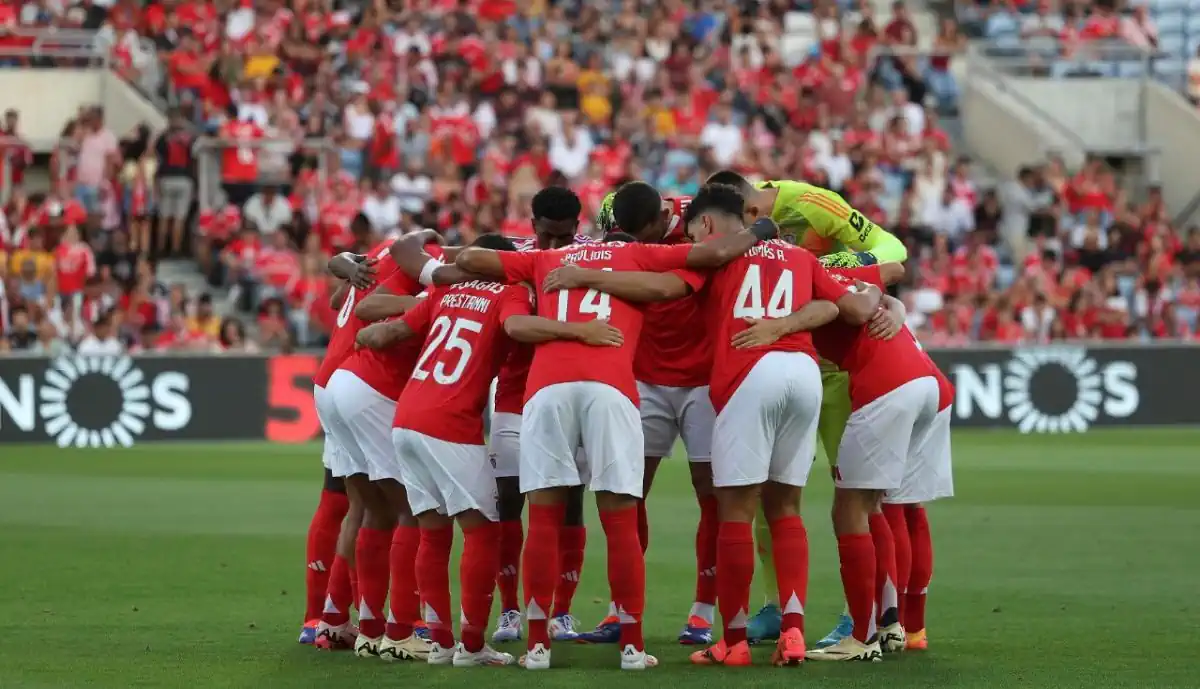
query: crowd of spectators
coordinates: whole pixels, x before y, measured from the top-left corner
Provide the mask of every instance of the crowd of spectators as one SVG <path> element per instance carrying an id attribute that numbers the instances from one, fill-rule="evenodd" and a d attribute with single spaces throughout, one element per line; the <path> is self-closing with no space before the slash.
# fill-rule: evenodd
<path id="1" fill-rule="evenodd" d="M 167 70 L 172 124 L 161 134 L 142 129 L 118 140 L 93 108 L 68 125 L 52 165 L 52 188 L 45 198 L 23 193 L 18 179 L 6 216 L 3 346 L 44 351 L 96 338 L 128 348 L 244 351 L 319 344 L 334 322 L 324 261 L 336 249 L 363 250 L 384 235 L 433 226 L 457 244 L 484 232 L 528 235 L 530 196 L 547 183 L 572 186 L 583 200 L 585 230 L 606 191 L 628 179 L 649 179 L 667 194 L 693 194 L 708 174 L 728 166 L 756 178 L 797 178 L 837 190 L 855 207 L 909 242 L 912 268 L 906 294 L 915 328 L 933 344 L 958 345 L 977 340 L 1038 342 L 1058 337 L 1117 337 L 1117 298 L 1126 301 L 1120 336 L 1195 337 L 1197 234 L 1184 241 L 1166 221 L 1161 202 L 1130 208 L 1098 160 L 1073 177 L 1054 160 L 993 191 L 977 189 L 971 160 L 956 155 L 939 118 L 956 115 L 957 87 L 949 64 L 966 43 L 955 21 L 946 19 L 920 52 L 916 25 L 902 2 L 876 17 L 870 3 L 720 2 L 716 0 L 520 3 L 497 0 L 162 2 L 114 1 L 100 26 L 154 42 Z M 184 257 L 194 260 L 215 287 L 228 287 L 228 305 L 158 282 L 156 261 Z M 254 313 L 254 327 L 216 313 Z M 810 21 L 791 22 L 802 4 Z"/>

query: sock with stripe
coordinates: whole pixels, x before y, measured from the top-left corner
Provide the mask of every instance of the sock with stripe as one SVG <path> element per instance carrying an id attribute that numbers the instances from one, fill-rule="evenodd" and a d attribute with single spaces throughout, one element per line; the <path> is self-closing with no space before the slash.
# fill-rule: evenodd
<path id="1" fill-rule="evenodd" d="M 555 589 L 552 617 L 569 614 L 575 593 L 579 585 L 586 550 L 586 526 L 562 526 L 559 533 L 560 575 Z"/>
<path id="2" fill-rule="evenodd" d="M 838 546 L 841 576 L 848 610 L 854 624 L 853 636 L 859 641 L 865 643 L 876 634 L 875 605 L 876 565 L 875 549 L 870 533 L 838 535 Z"/>
<path id="3" fill-rule="evenodd" d="M 897 607 L 898 607 L 896 563 L 894 542 L 889 524 L 885 516 L 881 512 L 871 514 L 869 520 L 871 534 L 876 556 L 876 587 L 875 600 L 879 625 L 884 628 L 898 621 Z"/>
<path id="4" fill-rule="evenodd" d="M 338 538 L 342 522 L 349 510 L 349 501 L 345 493 L 327 490 L 322 490 L 318 504 L 309 526 L 306 544 L 306 604 L 305 621 L 319 619 L 322 614 Z"/>
<path id="5" fill-rule="evenodd" d="M 449 575 L 449 566 L 453 541 L 453 525 L 420 529 L 420 542 L 416 559 L 416 575 L 421 598 L 425 605 L 425 621 L 430 633 L 430 640 L 444 648 L 454 647 L 453 622 Z"/>
<path id="6" fill-rule="evenodd" d="M 912 554 L 912 566 L 908 581 L 905 608 L 905 631 L 917 632 L 925 628 L 925 608 L 928 587 L 933 574 L 933 549 L 930 529 L 926 509 L 920 505 L 907 505 L 905 509 Z"/>
<path id="7" fill-rule="evenodd" d="M 548 632 L 548 617 L 561 567 L 558 550 L 565 509 L 564 504 L 544 505 L 530 504 L 529 509 L 529 520 L 528 531 L 522 557 L 521 571 L 528 633 L 527 646 L 531 651 L 537 643 L 550 648 L 550 640 Z"/>
<path id="8" fill-rule="evenodd" d="M 891 530 L 895 553 L 896 566 L 897 604 L 897 616 L 903 626 L 905 620 L 907 586 L 911 573 L 912 557 L 911 544 L 906 521 L 904 506 L 895 504 L 884 504 L 882 510 Z"/>
<path id="9" fill-rule="evenodd" d="M 499 522 L 500 541 L 499 564 L 496 582 L 500 595 L 501 611 L 520 610 L 519 598 L 520 564 L 524 536 L 522 520 L 518 519 Z"/>
<path id="10" fill-rule="evenodd" d="M 462 602 L 461 637 L 467 652 L 477 652 L 482 650 L 493 601 L 494 579 L 499 560 L 500 546 L 500 526 L 494 522 L 486 522 L 476 526 L 463 529 L 464 543 L 459 572 L 461 598 Z"/>
<path id="11" fill-rule="evenodd" d="M 716 578 L 717 541 L 719 529 L 718 506 L 716 496 L 705 496 L 699 500 L 700 517 L 696 532 L 695 549 L 697 572 L 694 602 L 691 615 L 699 617 L 711 625 L 714 621 L 713 615 L 717 597 Z"/>
<path id="12" fill-rule="evenodd" d="M 349 621 L 349 615 L 354 597 L 354 591 L 351 585 L 351 567 L 348 561 L 340 555 L 335 555 L 330 570 L 329 584 L 321 617 L 322 621 L 331 626 L 339 626 Z"/>
<path id="13" fill-rule="evenodd" d="M 394 529 L 378 529 L 363 527 L 359 531 L 356 543 L 355 567 L 359 581 L 358 613 L 360 634 L 373 639 L 381 638 L 385 630 L 386 617 L 384 612 L 389 588 L 389 553 Z"/>
<path id="14" fill-rule="evenodd" d="M 389 613 L 385 630 L 386 636 L 395 641 L 404 640 L 413 634 L 413 622 L 421 618 L 422 614 L 415 568 L 420 541 L 420 530 L 416 526 L 400 525 L 394 530 L 389 554 L 390 568 L 390 582 Z"/>
<path id="15" fill-rule="evenodd" d="M 809 549 L 806 529 L 800 516 L 792 516 L 776 520 L 770 524 L 775 565 L 778 584 L 779 600 L 782 610 L 781 630 L 796 628 L 803 632 L 809 573 Z"/>
<path id="16" fill-rule="evenodd" d="M 634 506 L 623 509 L 601 511 L 600 517 L 606 538 L 609 584 L 621 624 L 619 645 L 623 648 L 631 645 L 638 651 L 643 651 L 645 646 L 642 628 L 642 619 L 645 601 L 645 563 L 642 543 L 638 534 L 639 512 Z"/>
<path id="17" fill-rule="evenodd" d="M 750 592 L 754 571 L 755 550 L 753 527 L 749 522 L 726 522 L 720 524 L 718 536 L 717 567 L 717 598 L 723 626 L 723 638 L 728 647 L 747 640 L 746 626 L 748 621 Z"/>

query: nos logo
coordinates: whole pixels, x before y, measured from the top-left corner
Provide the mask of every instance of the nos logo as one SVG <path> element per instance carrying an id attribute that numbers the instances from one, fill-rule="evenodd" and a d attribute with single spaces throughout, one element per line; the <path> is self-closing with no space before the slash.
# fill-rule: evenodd
<path id="1" fill-rule="evenodd" d="M 176 431 L 186 427 L 192 418 L 192 405 L 187 396 L 190 381 L 186 375 L 176 372 L 162 372 L 149 379 L 128 356 L 74 356 L 59 358 L 49 363 L 41 379 L 29 374 L 20 375 L 16 380 L 0 382 L 0 410 L 23 432 L 34 432 L 40 418 L 45 433 L 61 447 L 112 447 L 118 445 L 128 447 L 149 428 L 165 431 Z"/>
<path id="2" fill-rule="evenodd" d="M 1101 365 L 1082 348 L 1064 347 L 1016 350 L 1008 363 L 973 366 L 961 364 L 952 367 L 956 386 L 955 416 L 966 421 L 981 415 L 989 419 L 998 419 L 1005 415 L 1022 433 L 1084 432 L 1103 414 L 1114 419 L 1127 418 L 1138 410 L 1140 394 L 1136 384 L 1137 368 L 1130 362 L 1116 361 Z"/>

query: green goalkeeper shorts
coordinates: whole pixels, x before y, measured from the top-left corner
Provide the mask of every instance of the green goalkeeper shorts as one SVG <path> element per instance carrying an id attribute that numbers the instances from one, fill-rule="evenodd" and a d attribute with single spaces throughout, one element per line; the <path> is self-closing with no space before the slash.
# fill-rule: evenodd
<path id="1" fill-rule="evenodd" d="M 822 362 L 822 374 L 823 396 L 818 425 L 817 462 L 824 455 L 831 469 L 837 466 L 838 449 L 851 412 L 851 405 L 849 395 L 849 377 L 847 373 L 834 369 L 826 362 Z"/>

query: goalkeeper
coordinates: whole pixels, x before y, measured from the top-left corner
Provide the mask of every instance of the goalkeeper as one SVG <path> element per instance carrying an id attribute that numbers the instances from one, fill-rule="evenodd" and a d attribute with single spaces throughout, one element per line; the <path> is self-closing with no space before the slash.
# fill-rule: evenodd
<path id="1" fill-rule="evenodd" d="M 834 267 L 855 267 L 883 262 L 903 262 L 907 257 L 906 246 L 897 238 L 851 207 L 838 193 L 803 182 L 784 180 L 752 183 L 736 172 L 725 170 L 710 176 L 706 182 L 725 184 L 738 188 L 746 198 L 747 223 L 766 214 L 780 226 L 780 237 L 805 248 L 819 257 L 824 265 Z M 838 447 L 851 411 L 848 376 L 828 362 L 821 361 L 823 398 L 818 427 L 817 460 L 824 455 L 831 467 L 836 466 Z M 751 642 L 778 638 L 782 610 L 775 598 L 774 566 L 771 562 L 770 531 L 764 518 L 756 522 L 756 541 L 768 590 L 767 602 L 748 623 L 747 634 Z"/>

